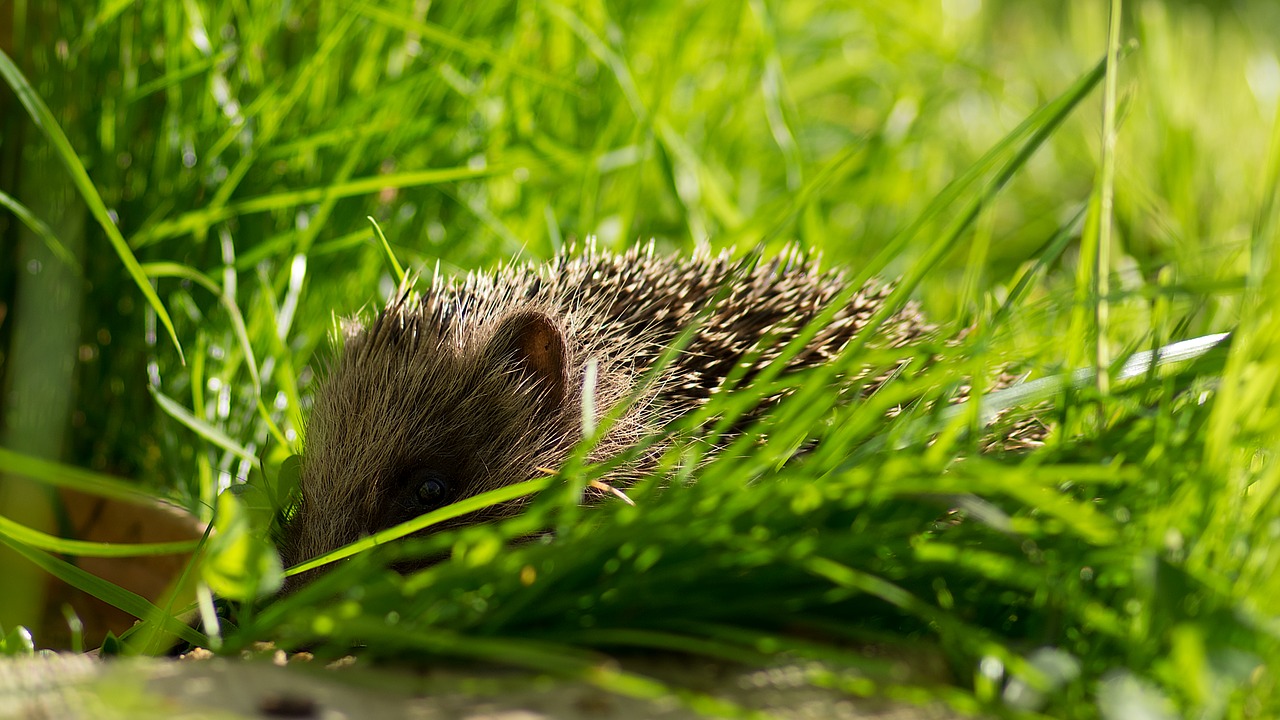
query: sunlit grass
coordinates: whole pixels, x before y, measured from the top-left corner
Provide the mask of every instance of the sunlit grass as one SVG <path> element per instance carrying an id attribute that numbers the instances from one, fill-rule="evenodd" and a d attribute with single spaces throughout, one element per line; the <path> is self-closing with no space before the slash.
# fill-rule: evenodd
<path id="1" fill-rule="evenodd" d="M 77 356 L 70 425 L 43 448 L 23 446 L 9 409 L 3 470 L 50 484 L 66 473 L 30 454 L 128 478 L 210 520 L 222 489 L 251 480 L 240 499 L 263 531 L 303 436 L 310 391 L 332 350 L 336 317 L 375 311 L 397 282 L 371 218 L 406 271 L 451 273 L 546 257 L 590 234 L 614 249 L 653 237 L 662 252 L 686 252 L 696 243 L 770 251 L 792 242 L 818 249 L 851 277 L 903 277 L 895 302 L 914 298 L 955 342 L 904 350 L 917 361 L 865 402 L 834 403 L 828 382 L 837 372 L 898 359 L 857 346 L 839 364 L 792 378 L 794 397 L 701 467 L 708 425 L 777 390 L 767 375 L 688 420 L 660 475 L 627 492 L 636 503 L 580 509 L 567 492 L 545 493 L 521 519 L 365 551 L 281 602 L 242 608 L 235 627 L 205 627 L 224 651 L 262 640 L 396 660 L 483 659 L 572 676 L 636 697 L 677 692 L 690 707 L 726 711 L 707 698 L 599 664 L 604 654 L 656 649 L 766 662 L 779 655 L 814 659 L 808 683 L 980 711 L 1034 710 L 1057 716 L 1105 716 L 1130 702 L 1199 717 L 1264 717 L 1275 713 L 1277 474 L 1273 456 L 1280 435 L 1274 254 L 1280 182 L 1280 68 L 1272 4 L 1127 3 L 1111 50 L 1138 41 L 1113 69 L 1114 97 L 1100 90 L 1109 45 L 1107 3 L 855 3 L 423 4 L 397 1 L 372 5 L 114 4 L 71 12 L 18 2 L 6 83 L 19 94 L 0 134 L 10 266 L 0 273 L 0 337 L 8 364 L 32 306 L 17 301 L 18 270 L 74 259 L 80 330 L 49 356 Z M 1052 428 L 1041 447 L 994 453 L 977 413 L 941 411 L 971 380 L 978 397 L 1004 371 L 1041 377 L 1098 363 L 1113 373 L 1009 414 L 994 432 L 1032 415 Z M 1180 339 L 1233 329 L 1230 351 L 1166 372 L 1125 379 L 1116 374 L 1127 356 Z M 862 657 L 866 644 L 920 647 L 946 656 L 954 687 L 916 687 Z M 68 570 L 48 551 L 73 547 L 0 524 L 0 535 L 37 562 L 154 621 L 156 609 Z M 384 569 L 404 552 L 451 558 L 406 578 Z M 6 368 L 6 389 L 58 377 L 52 364 L 23 378 Z M 571 463 L 562 478 L 581 488 L 600 470 Z M 1108 227 L 1110 258 L 1097 273 L 1092 261 Z M 262 578 L 231 578 L 223 556 L 224 593 Z M 1114 127 L 1114 172 L 1100 169 Z M 25 522 L 30 508 L 5 506 L 0 515 Z M 548 527 L 555 540 L 511 542 Z M 1099 346 L 1097 306 L 1108 308 Z"/>

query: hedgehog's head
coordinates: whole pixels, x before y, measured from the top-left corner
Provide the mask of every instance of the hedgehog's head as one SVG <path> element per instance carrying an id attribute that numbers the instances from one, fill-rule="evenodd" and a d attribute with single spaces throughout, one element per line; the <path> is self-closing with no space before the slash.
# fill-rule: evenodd
<path id="1" fill-rule="evenodd" d="M 541 468 L 557 468 L 580 435 L 575 415 L 568 407 L 571 350 L 563 326 L 547 311 L 534 307 L 509 310 L 496 318 L 477 321 L 465 307 L 420 306 L 403 298 L 383 312 L 369 327 L 347 328 L 344 351 L 316 395 L 308 427 L 300 481 L 300 500 L 281 532 L 280 549 L 287 567 L 443 506 L 498 487 L 538 477 Z"/>

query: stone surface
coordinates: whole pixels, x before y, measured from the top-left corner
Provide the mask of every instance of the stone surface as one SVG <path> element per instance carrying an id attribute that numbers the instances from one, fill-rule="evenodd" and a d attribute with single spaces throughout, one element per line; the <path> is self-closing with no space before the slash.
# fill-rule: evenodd
<path id="1" fill-rule="evenodd" d="M 857 698 L 809 684 L 814 665 L 782 665 L 762 670 L 699 659 L 655 657 L 626 662 L 621 669 L 684 688 L 677 694 L 656 694 L 646 698 L 616 694 L 591 683 L 483 667 L 413 670 L 362 667 L 360 662 L 336 663 L 337 668 L 295 658 L 291 663 L 280 653 L 252 659 L 211 658 L 183 661 L 153 658 L 95 660 L 83 655 L 49 654 L 27 658 L 0 659 L 0 718 L 313 718 L 324 720 L 392 718 L 494 720 L 685 718 L 758 716 L 802 720 L 810 718 L 877 718 L 883 720 L 915 720 L 960 717 L 939 705 L 920 707 L 903 702 Z"/>

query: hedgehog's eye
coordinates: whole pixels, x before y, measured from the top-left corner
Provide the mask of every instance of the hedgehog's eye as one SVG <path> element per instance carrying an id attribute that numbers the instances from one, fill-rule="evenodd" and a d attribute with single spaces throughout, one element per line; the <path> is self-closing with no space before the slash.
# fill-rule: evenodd
<path id="1" fill-rule="evenodd" d="M 423 511 L 431 510 L 442 506 L 451 501 L 454 494 L 453 484 L 438 474 L 431 472 L 421 476 L 417 485 L 416 494 L 416 500 Z"/>

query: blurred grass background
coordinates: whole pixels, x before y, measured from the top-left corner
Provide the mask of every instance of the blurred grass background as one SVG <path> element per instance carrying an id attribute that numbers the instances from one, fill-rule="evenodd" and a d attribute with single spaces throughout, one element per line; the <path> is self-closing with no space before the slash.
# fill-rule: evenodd
<path id="1" fill-rule="evenodd" d="M 822 250 L 827 264 L 856 270 L 921 214 L 932 199 L 1035 110 L 1096 64 L 1106 50 L 1108 5 L 1101 2 L 666 2 L 358 3 L 31 3 L 19 0 L 0 5 L 0 44 L 49 108 L 171 317 L 185 364 L 40 130 L 10 91 L 0 93 L 0 189 L 13 212 L 0 213 L 0 353 L 4 447 L 134 480 L 209 518 L 218 491 L 299 449 L 309 390 L 330 347 L 334 318 L 377 307 L 392 285 L 367 217 L 375 217 L 403 262 L 448 273 L 546 257 L 588 234 L 615 248 L 653 237 L 664 251 L 797 243 Z M 1265 326 L 1270 295 L 1247 295 L 1268 277 L 1275 172 L 1267 167 L 1280 91 L 1280 6 L 1270 2 L 1148 2 L 1125 2 L 1122 37 L 1139 43 L 1119 68 L 1119 123 L 1109 341 L 1116 351 L 1237 327 L 1243 312 Z M 1091 360 L 1090 337 L 1069 330 L 1078 299 L 1078 215 L 1093 193 L 1101 155 L 1101 93 L 1095 91 L 1018 174 L 916 293 L 927 314 L 947 326 L 981 325 L 1038 259 L 1047 263 L 998 329 L 999 360 L 1042 374 Z M 1107 424 L 1072 454 L 1111 467 L 1117 457 L 1221 471 L 1223 502 L 1243 496 L 1251 473 L 1270 473 L 1270 396 L 1244 381 L 1267 372 L 1268 347 L 1247 345 L 1236 403 L 1188 431 L 1197 442 L 1170 456 L 1173 433 L 1118 453 L 1134 426 Z M 1203 477 L 1167 507 L 1125 551 L 1160 549 L 1163 526 L 1223 532 L 1191 553 L 1169 549 L 1170 555 L 1230 584 L 1260 579 L 1276 560 L 1252 555 L 1277 522 L 1256 490 L 1242 516 L 1201 517 L 1215 506 Z M 949 218 L 932 219 L 884 269 L 889 276 L 913 267 Z M 35 527 L 53 527 L 21 493 L 37 492 L 8 477 L 2 511 Z M 1272 619 L 1276 607 L 1261 585 L 1227 593 Z M 185 426 L 161 408 L 168 401 L 194 416 Z M 1045 250 L 1063 230 L 1072 238 L 1060 256 Z M 1166 406 L 1152 423 L 1168 428 L 1181 416 Z M 1238 423 L 1250 403 L 1255 425 Z"/>
<path id="2" fill-rule="evenodd" d="M 454 272 L 519 258 L 543 259 L 570 240 L 594 234 L 613 247 L 653 236 L 666 248 L 794 241 L 824 249 L 832 264 L 856 267 L 915 217 L 932 197 L 1035 108 L 1094 63 L 1105 48 L 1106 7 L 1095 3 L 1038 4 L 960 2 L 891 4 L 749 3 L 732 9 L 696 4 L 599 5 L 522 4 L 464 11 L 427 4 L 326 10 L 313 5 L 136 8 L 124 3 L 37 7 L 19 2 L 5 16 L 8 47 L 57 118 L 140 261 L 177 263 L 207 274 L 239 302 L 261 354 L 273 354 L 262 327 L 283 309 L 292 364 L 303 373 L 336 314 L 381 302 L 386 277 L 365 216 L 375 216 L 404 259 Z M 1171 267 L 1181 282 L 1218 287 L 1240 277 L 1263 183 L 1261 162 L 1280 85 L 1271 36 L 1276 11 L 1267 3 L 1148 3 L 1129 3 L 1125 35 L 1143 44 L 1122 70 L 1122 159 L 1117 194 L 1121 282 L 1135 288 Z M 5 185 L 73 251 L 84 281 L 50 281 L 78 291 L 72 421 L 60 456 L 164 486 L 189 484 L 195 447 L 160 419 L 140 379 L 199 403 L 205 416 L 247 443 L 266 441 L 246 392 L 244 364 L 214 296 L 189 282 L 155 281 L 193 354 L 207 354 L 205 387 L 191 399 L 190 374 L 164 344 L 156 349 L 144 303 L 79 202 L 26 115 L 6 96 Z M 928 311 L 943 320 L 975 312 L 983 294 L 1009 279 L 1088 196 L 1099 154 L 1097 95 L 1019 176 L 981 225 L 981 265 L 957 253 L 921 292 Z M 13 342 L 19 274 L 32 264 L 67 273 L 6 215 L 3 336 L 6 361 L 28 344 Z M 1222 328 L 1233 300 L 1205 291 L 1200 329 Z M 1074 278 L 1069 270 L 1048 278 L 1044 303 L 1062 299 Z M 836 176 L 794 205 L 795 192 L 841 159 Z M 273 371 L 266 373 L 266 399 L 295 392 Z M 289 292 L 295 271 L 303 289 Z"/>

